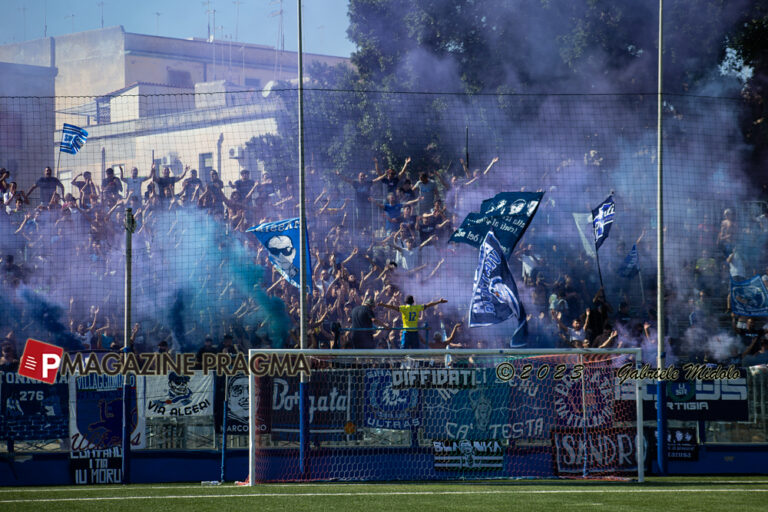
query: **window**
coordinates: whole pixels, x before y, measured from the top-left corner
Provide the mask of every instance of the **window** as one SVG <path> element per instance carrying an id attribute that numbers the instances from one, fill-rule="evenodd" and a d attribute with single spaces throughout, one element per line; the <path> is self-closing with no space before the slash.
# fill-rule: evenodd
<path id="1" fill-rule="evenodd" d="M 168 69 L 167 71 L 168 75 L 168 80 L 167 78 L 168 85 L 179 87 L 189 88 L 193 87 L 191 76 L 189 71 Z"/>
<path id="2" fill-rule="evenodd" d="M 257 78 L 250 78 L 246 77 L 245 80 L 245 85 L 251 87 L 255 89 L 259 89 L 261 86 L 261 80 Z"/>
<path id="3" fill-rule="evenodd" d="M 200 153 L 199 156 L 199 163 L 198 176 L 203 182 L 208 183 L 210 182 L 210 171 L 214 169 L 214 164 L 213 153 Z"/>

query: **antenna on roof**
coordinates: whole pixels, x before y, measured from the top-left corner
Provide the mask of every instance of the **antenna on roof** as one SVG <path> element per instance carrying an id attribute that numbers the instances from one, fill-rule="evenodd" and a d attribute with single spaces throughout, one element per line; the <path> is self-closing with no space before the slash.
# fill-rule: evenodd
<path id="1" fill-rule="evenodd" d="M 270 18 L 279 17 L 277 40 L 275 51 L 275 59 L 274 74 L 273 78 L 276 80 L 281 80 L 282 64 L 282 59 L 285 48 L 284 31 L 284 17 L 283 0 L 271 0 L 270 5 L 280 5 L 279 9 L 270 13 Z"/>
<path id="2" fill-rule="evenodd" d="M 155 12 L 153 13 L 156 17 L 156 35 L 159 35 L 159 20 L 160 16 L 164 13 L 159 12 Z"/>

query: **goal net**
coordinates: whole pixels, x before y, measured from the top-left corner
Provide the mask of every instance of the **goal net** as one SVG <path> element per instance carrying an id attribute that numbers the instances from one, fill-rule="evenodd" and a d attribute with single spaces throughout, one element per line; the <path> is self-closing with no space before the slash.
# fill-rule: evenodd
<path id="1" fill-rule="evenodd" d="M 643 448 L 641 440 L 642 412 L 635 400 L 624 400 L 626 396 L 639 397 L 641 393 L 622 393 L 622 387 L 638 385 L 634 380 L 619 381 L 617 371 L 637 368 L 639 349 L 585 350 L 394 350 L 390 351 L 336 350 L 250 350 L 249 483 L 276 481 L 340 480 L 349 481 L 394 480 L 439 480 L 513 478 L 643 478 Z"/>

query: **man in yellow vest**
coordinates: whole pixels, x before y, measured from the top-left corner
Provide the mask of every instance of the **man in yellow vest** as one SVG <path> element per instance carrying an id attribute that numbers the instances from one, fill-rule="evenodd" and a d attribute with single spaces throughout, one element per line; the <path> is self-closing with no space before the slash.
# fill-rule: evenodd
<path id="1" fill-rule="evenodd" d="M 381 303 L 377 306 L 384 307 L 399 312 L 402 316 L 403 331 L 402 331 L 400 349 L 415 349 L 419 348 L 419 344 L 418 323 L 420 312 L 427 308 L 448 302 L 444 298 L 422 305 L 415 305 L 413 295 L 408 295 L 405 300 L 405 305 L 397 306 Z"/>

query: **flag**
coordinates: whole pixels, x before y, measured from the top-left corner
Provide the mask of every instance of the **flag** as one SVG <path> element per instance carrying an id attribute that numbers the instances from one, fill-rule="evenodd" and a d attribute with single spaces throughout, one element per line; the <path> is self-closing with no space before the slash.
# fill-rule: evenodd
<path id="1" fill-rule="evenodd" d="M 493 198 L 484 200 L 481 207 L 481 212 L 469 213 L 460 226 L 453 234 L 449 241 L 469 244 L 474 247 L 480 247 L 488 232 L 493 232 L 500 245 L 505 256 L 509 257 L 518 241 L 524 233 L 536 212 L 543 196 L 543 192 L 503 192 L 498 194 Z"/>
<path id="2" fill-rule="evenodd" d="M 300 287 L 300 279 L 299 275 L 300 261 L 299 248 L 300 242 L 299 217 L 286 220 L 266 223 L 252 227 L 246 230 L 254 234 L 269 252 L 269 259 L 281 275 L 294 286 Z M 306 253 L 307 266 L 306 271 L 306 280 L 310 293 L 312 292 L 310 251 L 307 242 Z"/>
<path id="3" fill-rule="evenodd" d="M 612 224 L 614 220 L 615 208 L 615 204 L 612 195 L 592 211 L 594 236 L 596 250 L 598 250 L 608 236 Z"/>
<path id="4" fill-rule="evenodd" d="M 636 246 L 637 245 L 633 245 L 631 249 L 625 258 L 621 266 L 619 267 L 618 272 L 619 275 L 625 278 L 630 278 L 635 276 L 639 272 L 639 268 L 638 264 L 639 260 L 638 253 Z"/>
<path id="5" fill-rule="evenodd" d="M 759 275 L 745 281 L 738 282 L 731 280 L 731 309 L 733 313 L 740 316 L 755 317 L 761 317 L 768 316 L 768 291 L 761 277 Z"/>
<path id="6" fill-rule="evenodd" d="M 78 153 L 78 152 L 87 141 L 88 133 L 87 131 L 74 125 L 64 123 L 62 133 L 62 139 L 60 145 L 60 151 L 73 155 Z"/>
<path id="7" fill-rule="evenodd" d="M 596 254 L 594 242 L 589 235 L 592 229 L 592 215 L 587 213 L 572 213 L 578 232 L 579 232 L 583 247 L 588 256 L 592 258 L 596 258 Z"/>
<path id="8" fill-rule="evenodd" d="M 488 231 L 480 248 L 478 266 L 475 274 L 472 299 L 469 314 L 469 327 L 487 326 L 500 323 L 512 318 L 516 324 L 514 330 L 515 334 L 525 329 L 526 315 L 523 304 L 520 302 L 517 288 L 504 256 L 500 245 L 493 233 Z"/>

